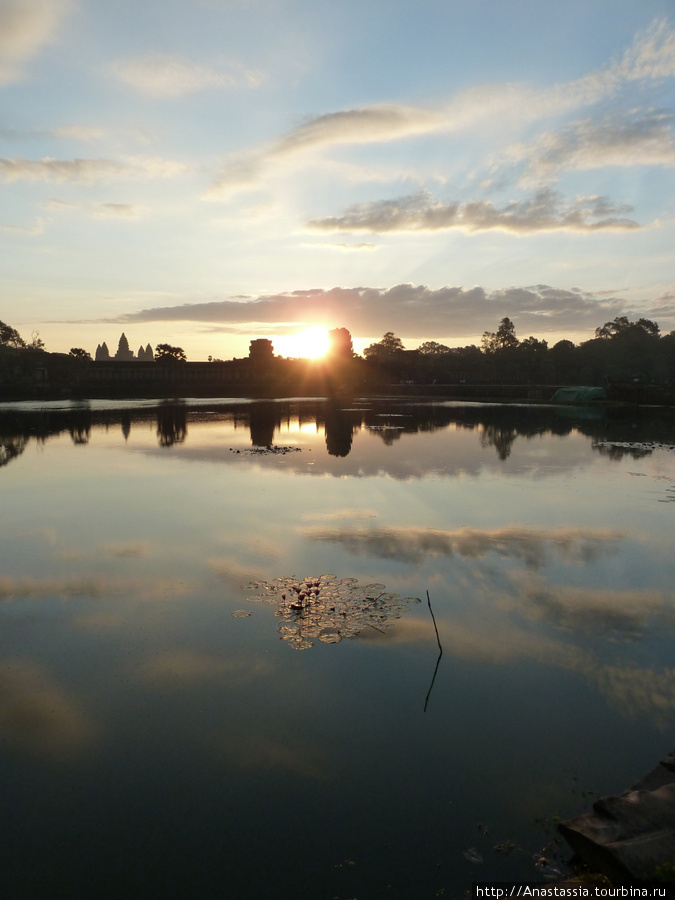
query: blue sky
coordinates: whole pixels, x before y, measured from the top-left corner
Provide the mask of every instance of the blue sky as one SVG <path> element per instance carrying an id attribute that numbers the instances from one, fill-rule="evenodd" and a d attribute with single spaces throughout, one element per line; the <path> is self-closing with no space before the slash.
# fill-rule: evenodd
<path id="1" fill-rule="evenodd" d="M 357 350 L 393 330 L 410 349 L 429 339 L 452 345 L 475 343 L 508 314 L 520 337 L 583 340 L 615 315 L 648 316 L 665 332 L 675 329 L 675 135 L 675 7 L 672 0 L 570 0 L 566 4 L 488 0 L 342 0 L 145 0 L 0 0 L 0 318 L 29 338 L 35 330 L 53 351 L 115 343 L 123 330 L 133 348 L 165 342 L 182 346 L 190 358 L 246 356 L 251 338 L 271 337 L 282 355 L 296 350 L 288 336 L 309 325 L 350 328 Z"/>

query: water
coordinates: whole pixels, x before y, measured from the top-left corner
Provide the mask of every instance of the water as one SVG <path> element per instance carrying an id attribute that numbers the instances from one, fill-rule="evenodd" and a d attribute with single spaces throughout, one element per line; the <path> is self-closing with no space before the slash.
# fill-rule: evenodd
<path id="1" fill-rule="evenodd" d="M 310 401 L 9 405 L 0 407 L 0 817 L 3 896 L 22 898 L 292 898 L 296 900 L 461 897 L 474 880 L 545 879 L 566 870 L 567 848 L 555 842 L 555 820 L 587 811 L 596 795 L 623 791 L 675 746 L 675 553 L 675 430 L 672 413 L 662 410 L 589 410 L 360 400 L 341 405 Z"/>

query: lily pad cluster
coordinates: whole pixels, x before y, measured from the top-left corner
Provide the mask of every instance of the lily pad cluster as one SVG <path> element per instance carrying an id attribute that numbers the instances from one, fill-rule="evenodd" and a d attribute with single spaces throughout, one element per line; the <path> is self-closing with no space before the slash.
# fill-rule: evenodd
<path id="1" fill-rule="evenodd" d="M 301 448 L 297 446 L 285 445 L 271 445 L 267 446 L 257 446 L 249 448 L 230 448 L 230 452 L 238 454 L 258 456 L 263 455 L 284 455 L 293 452 L 301 452 Z"/>
<path id="2" fill-rule="evenodd" d="M 275 616 L 281 619 L 278 630 L 281 639 L 295 649 L 309 649 L 317 639 L 324 643 L 336 643 L 343 639 L 354 637 L 367 627 L 383 631 L 393 625 L 410 605 L 420 603 L 419 598 L 402 598 L 396 593 L 387 592 L 385 585 L 378 583 L 360 585 L 355 577 L 339 578 L 331 573 L 318 576 L 309 576 L 299 579 L 294 576 L 279 576 L 270 581 L 252 581 L 245 589 L 257 592 L 248 597 L 249 601 L 270 603 L 276 605 Z"/>

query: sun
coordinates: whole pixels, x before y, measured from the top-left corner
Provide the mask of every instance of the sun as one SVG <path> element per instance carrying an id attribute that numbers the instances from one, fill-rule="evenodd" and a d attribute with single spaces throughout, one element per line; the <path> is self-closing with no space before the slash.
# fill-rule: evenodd
<path id="1" fill-rule="evenodd" d="M 316 359 L 325 356 L 329 348 L 329 338 L 327 329 L 321 326 L 312 326 L 304 329 L 283 339 L 282 355 L 290 357 Z"/>

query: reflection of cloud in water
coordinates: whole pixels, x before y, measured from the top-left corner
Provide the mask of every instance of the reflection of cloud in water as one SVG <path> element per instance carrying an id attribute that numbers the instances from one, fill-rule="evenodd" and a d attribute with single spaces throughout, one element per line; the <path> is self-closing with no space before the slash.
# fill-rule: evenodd
<path id="1" fill-rule="evenodd" d="M 355 509 L 343 509 L 329 512 L 310 512 L 302 514 L 302 519 L 306 521 L 336 521 L 347 520 L 356 521 L 367 520 L 378 517 L 378 513 L 373 510 Z"/>
<path id="2" fill-rule="evenodd" d="M 518 590 L 517 596 L 511 604 L 507 600 L 503 605 L 515 605 L 525 617 L 536 620 L 543 620 L 557 628 L 570 632 L 594 633 L 609 637 L 618 633 L 625 637 L 641 637 L 649 626 L 671 628 L 675 622 L 675 594 L 653 589 L 622 591 L 603 589 L 581 588 L 564 585 L 552 585 L 541 579 L 530 576 L 520 576 L 514 572 L 512 579 Z"/>
<path id="3" fill-rule="evenodd" d="M 235 558 L 231 557 L 220 557 L 207 560 L 207 564 L 218 577 L 229 584 L 239 587 L 244 583 L 253 579 L 261 577 L 264 573 L 262 567 L 251 564 L 243 564 Z"/>
<path id="4" fill-rule="evenodd" d="M 0 673 L 0 740 L 14 751 L 48 759 L 63 759 L 82 751 L 92 740 L 92 729 L 75 703 L 63 690 L 54 684 L 46 673 L 32 663 L 16 660 L 4 661 Z"/>
<path id="5" fill-rule="evenodd" d="M 479 626 L 468 626 L 456 620 L 446 618 L 438 622 L 444 651 L 460 659 L 479 664 L 503 665 L 527 659 L 543 666 L 553 666 L 579 675 L 596 684 L 605 696 L 626 716 L 648 715 L 659 725 L 664 725 L 675 706 L 675 668 L 641 668 L 634 666 L 623 667 L 605 664 L 597 660 L 590 651 L 505 624 L 487 631 Z M 419 629 L 407 622 L 402 622 L 399 630 L 398 641 L 405 641 L 410 626 L 410 640 L 420 640 Z"/>
<path id="6" fill-rule="evenodd" d="M 215 752 L 218 759 L 231 767 L 245 771 L 254 770 L 259 774 L 268 771 L 273 772 L 278 771 L 315 780 L 325 779 L 333 768 L 325 758 L 322 751 L 297 738 L 287 740 L 256 734 L 249 737 L 244 737 L 231 735 L 216 741 Z"/>
<path id="7" fill-rule="evenodd" d="M 101 550 L 105 555 L 120 558 L 129 558 L 144 557 L 150 555 L 152 551 L 152 547 L 150 543 L 146 541 L 124 542 L 114 542 L 106 542 L 101 545 Z"/>
<path id="8" fill-rule="evenodd" d="M 194 650 L 176 649 L 160 653 L 146 660 L 142 667 L 142 680 L 155 685 L 188 686 L 212 680 L 224 675 L 228 675 L 228 684 L 241 684 L 256 678 L 269 676 L 273 669 L 269 662 L 262 660 L 234 658 L 224 658 Z"/>
<path id="9" fill-rule="evenodd" d="M 619 705 L 622 711 L 632 718 L 645 713 L 651 713 L 659 724 L 665 725 L 669 712 L 675 707 L 675 668 L 665 668 L 658 670 L 654 668 L 644 669 L 634 667 L 600 666 L 597 671 L 596 679 L 602 691 Z"/>
<path id="10" fill-rule="evenodd" d="M 420 564 L 429 558 L 459 556 L 467 558 L 480 558 L 489 553 L 496 553 L 503 557 L 519 559 L 532 568 L 542 567 L 552 555 L 566 560 L 587 562 L 604 554 L 615 552 L 623 536 L 620 532 L 605 530 L 562 529 L 550 530 L 510 527 L 488 531 L 465 527 L 452 531 L 417 527 L 403 528 L 352 528 L 343 530 L 312 527 L 303 530 L 311 540 L 338 544 L 356 555 L 400 560 L 410 563 Z"/>
<path id="11" fill-rule="evenodd" d="M 37 578 L 14 578 L 10 576 L 0 576 L 0 601 L 23 598 L 38 599 L 53 597 L 67 598 L 74 597 L 88 597 L 92 598 L 118 596 L 131 597 L 135 599 L 151 600 L 184 595 L 191 591 L 187 583 L 169 579 L 150 578 L 142 579 L 134 579 L 111 577 L 105 575 L 79 576 L 65 576 Z"/>

